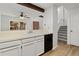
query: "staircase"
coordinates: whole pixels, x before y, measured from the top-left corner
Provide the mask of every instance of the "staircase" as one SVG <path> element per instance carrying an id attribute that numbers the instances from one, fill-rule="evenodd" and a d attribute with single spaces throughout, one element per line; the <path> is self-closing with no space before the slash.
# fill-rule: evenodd
<path id="1" fill-rule="evenodd" d="M 67 40 L 67 26 L 60 26 L 58 33 L 58 40 L 68 41 Z"/>

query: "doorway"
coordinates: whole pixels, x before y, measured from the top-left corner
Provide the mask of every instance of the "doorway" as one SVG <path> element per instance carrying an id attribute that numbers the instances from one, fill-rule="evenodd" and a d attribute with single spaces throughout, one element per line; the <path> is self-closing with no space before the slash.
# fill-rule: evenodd
<path id="1" fill-rule="evenodd" d="M 60 6 L 60 8 L 59 6 L 57 10 L 58 12 L 58 34 L 57 32 L 58 36 L 58 43 L 62 42 L 61 41 L 67 44 L 67 10 L 63 7 L 65 6 Z"/>

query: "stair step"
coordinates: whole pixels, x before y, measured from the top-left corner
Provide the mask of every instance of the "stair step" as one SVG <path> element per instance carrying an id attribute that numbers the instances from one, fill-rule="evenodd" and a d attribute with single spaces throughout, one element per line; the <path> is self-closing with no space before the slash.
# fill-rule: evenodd
<path id="1" fill-rule="evenodd" d="M 63 29 L 68 27 L 61 27 L 59 28 L 63 28 Z"/>
<path id="2" fill-rule="evenodd" d="M 61 33 L 63 34 L 67 34 L 67 32 L 58 32 L 58 34 Z"/>
<path id="3" fill-rule="evenodd" d="M 67 35 L 58 35 L 58 37 L 67 37 Z"/>
<path id="4" fill-rule="evenodd" d="M 57 32 L 67 32 L 67 30 L 60 30 Z"/>
<path id="5" fill-rule="evenodd" d="M 68 29 L 65 27 L 60 27 L 60 29 Z"/>
<path id="6" fill-rule="evenodd" d="M 67 29 L 67 26 L 60 26 L 59 30 L 60 29 Z"/>
<path id="7" fill-rule="evenodd" d="M 60 32 L 60 30 L 67 31 L 67 29 L 59 29 Z"/>
<path id="8" fill-rule="evenodd" d="M 57 32 L 63 31 L 67 32 L 67 30 L 60 30 Z"/>
<path id="9" fill-rule="evenodd" d="M 57 40 L 67 41 L 67 39 L 58 38 L 60 39 Z"/>
<path id="10" fill-rule="evenodd" d="M 67 39 L 67 37 L 58 37 L 58 39 Z"/>
<path id="11" fill-rule="evenodd" d="M 58 33 L 58 37 L 59 35 L 63 36 L 67 36 L 67 34 L 62 33 Z"/>
<path id="12" fill-rule="evenodd" d="M 60 31 L 57 33 L 67 33 L 67 31 Z"/>
<path id="13" fill-rule="evenodd" d="M 67 37 L 67 35 L 58 35 L 58 37 L 62 37 L 60 36 L 64 37 Z"/>
<path id="14" fill-rule="evenodd" d="M 60 26 L 63 28 L 67 28 L 67 26 Z"/>

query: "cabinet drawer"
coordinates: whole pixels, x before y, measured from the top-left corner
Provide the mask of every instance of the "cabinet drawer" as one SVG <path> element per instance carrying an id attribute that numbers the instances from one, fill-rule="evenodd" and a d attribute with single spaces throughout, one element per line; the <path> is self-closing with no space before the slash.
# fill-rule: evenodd
<path id="1" fill-rule="evenodd" d="M 21 56 L 21 50 L 20 46 L 15 46 L 13 47 L 12 47 L 0 50 L 0 56 Z"/>
<path id="2" fill-rule="evenodd" d="M 18 46 L 11 47 L 2 49 L 1 48 L 0 53 L 12 50 L 17 49 L 22 47 L 18 45 Z"/>
<path id="3" fill-rule="evenodd" d="M 12 41 L 10 42 L 0 43 L 0 49 L 1 49 L 13 46 L 20 45 L 21 43 L 21 41 Z"/>
<path id="4" fill-rule="evenodd" d="M 27 43 L 31 42 L 35 40 L 34 38 L 30 38 L 22 40 L 22 43 Z"/>
<path id="5" fill-rule="evenodd" d="M 26 39 L 22 40 L 22 43 L 27 43 L 35 41 L 40 39 L 44 39 L 44 36 L 35 36 L 37 37 L 33 37 Z"/>
<path id="6" fill-rule="evenodd" d="M 34 40 L 39 40 L 44 39 L 44 36 L 39 36 L 34 38 L 36 39 Z"/>

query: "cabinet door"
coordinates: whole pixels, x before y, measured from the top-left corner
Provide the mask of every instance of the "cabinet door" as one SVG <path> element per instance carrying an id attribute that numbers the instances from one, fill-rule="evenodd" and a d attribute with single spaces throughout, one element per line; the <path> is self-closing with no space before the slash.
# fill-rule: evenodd
<path id="1" fill-rule="evenodd" d="M 37 56 L 43 53 L 44 53 L 44 39 L 39 39 L 35 44 L 35 53 Z"/>
<path id="2" fill-rule="evenodd" d="M 0 56 L 20 56 L 21 54 L 21 50 L 20 46 L 14 46 L 16 47 L 12 47 L 0 50 Z"/>
<path id="3" fill-rule="evenodd" d="M 25 56 L 34 56 L 35 55 L 35 51 L 34 44 L 33 42 L 31 42 L 23 44 L 22 49 L 22 55 Z"/>

